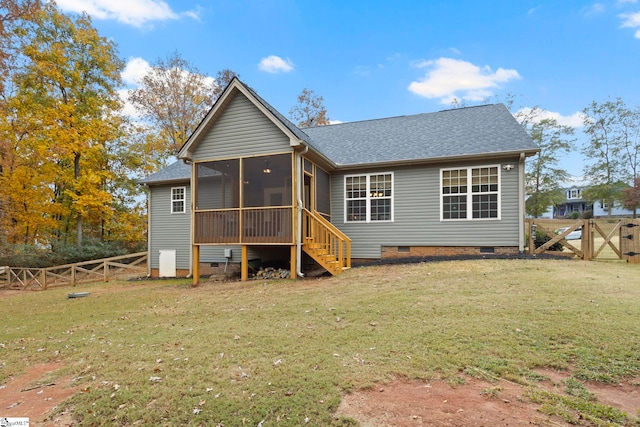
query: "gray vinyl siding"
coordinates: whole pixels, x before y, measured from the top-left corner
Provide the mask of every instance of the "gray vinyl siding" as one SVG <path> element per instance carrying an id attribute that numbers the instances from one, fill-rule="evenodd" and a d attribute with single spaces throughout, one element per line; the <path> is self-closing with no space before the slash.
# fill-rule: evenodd
<path id="1" fill-rule="evenodd" d="M 190 184 L 175 184 L 163 186 L 151 186 L 149 194 L 150 218 L 150 228 L 149 232 L 150 238 L 150 266 L 155 269 L 159 268 L 159 250 L 176 250 L 176 269 L 191 270 L 191 241 L 190 234 L 191 212 L 190 214 L 191 199 Z M 232 248 L 232 258 L 229 262 L 241 262 L 241 251 L 240 246 L 201 246 L 200 253 L 200 260 L 205 263 L 224 262 L 224 248 Z M 186 213 L 176 214 L 171 214 L 171 188 L 186 186 Z"/>
<path id="2" fill-rule="evenodd" d="M 518 163 L 517 158 L 507 161 L 516 167 L 509 171 L 501 170 L 500 192 L 501 208 L 501 220 L 466 220 L 440 221 L 440 179 L 439 175 L 441 168 L 450 168 L 474 166 L 499 165 L 504 164 L 506 160 L 469 163 L 444 164 L 435 166 L 421 166 L 391 169 L 362 170 L 332 174 L 331 191 L 332 222 L 352 239 L 352 258 L 381 258 L 381 246 L 503 246 L 518 247 Z M 394 222 L 348 223 L 344 221 L 344 176 L 373 173 L 393 172 L 393 204 Z"/>
<path id="3" fill-rule="evenodd" d="M 276 152 L 287 152 L 291 150 L 289 137 L 269 119 L 243 95 L 239 93 L 232 99 L 194 150 L 193 157 L 194 161 L 268 154 Z"/>
<path id="4" fill-rule="evenodd" d="M 190 269 L 190 211 L 191 201 L 190 186 L 186 183 L 161 186 L 150 186 L 149 199 L 150 227 L 149 231 L 150 239 L 149 252 L 151 268 L 159 268 L 159 250 L 176 250 L 176 268 L 181 269 Z M 186 199 L 185 203 L 186 209 L 185 213 L 171 213 L 171 189 L 175 187 L 185 187 Z"/>

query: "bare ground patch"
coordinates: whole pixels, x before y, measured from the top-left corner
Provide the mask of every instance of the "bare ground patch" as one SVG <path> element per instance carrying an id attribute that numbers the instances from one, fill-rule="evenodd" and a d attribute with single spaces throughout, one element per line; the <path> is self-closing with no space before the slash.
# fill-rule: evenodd
<path id="1" fill-rule="evenodd" d="M 54 419 L 50 419 L 51 411 L 62 402 L 76 393 L 78 388 L 72 386 L 71 376 L 58 377 L 54 373 L 64 365 L 61 361 L 31 366 L 24 374 L 9 379 L 7 383 L 0 386 L 0 417 L 28 417 L 32 426 L 69 426 L 74 424 L 71 414 L 61 414 Z"/>
<path id="2" fill-rule="evenodd" d="M 569 425 L 558 417 L 546 415 L 539 411 L 540 406 L 530 401 L 526 395 L 528 387 L 506 381 L 490 382 L 479 379 L 467 377 L 465 384 L 453 386 L 442 381 L 424 382 L 399 380 L 389 384 L 377 385 L 369 389 L 357 391 L 344 396 L 336 415 L 351 417 L 365 427 L 392 426 L 400 427 L 429 426 L 563 426 Z M 626 412 L 632 419 L 637 417 L 640 406 L 640 387 L 637 381 L 629 381 L 617 385 L 587 384 L 587 388 L 595 394 L 600 402 Z M 569 375 L 550 371 L 540 372 L 550 379 L 540 382 L 536 387 L 560 394 L 564 393 L 561 381 Z M 578 425 L 592 425 L 586 422 Z"/>

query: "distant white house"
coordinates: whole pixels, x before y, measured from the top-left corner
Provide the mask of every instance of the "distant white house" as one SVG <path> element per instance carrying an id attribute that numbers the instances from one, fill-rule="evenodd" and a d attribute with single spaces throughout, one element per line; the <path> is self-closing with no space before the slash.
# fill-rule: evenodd
<path id="1" fill-rule="evenodd" d="M 602 200 L 598 200 L 594 201 L 587 199 L 583 196 L 583 192 L 588 186 L 573 186 L 563 189 L 565 196 L 564 202 L 555 206 L 550 206 L 541 218 L 559 218 L 570 217 L 575 211 L 581 218 L 586 211 L 591 211 L 593 217 L 604 217 L 609 215 L 608 208 L 608 204 Z M 611 216 L 618 217 L 627 217 L 633 215 L 633 211 L 622 207 L 616 204 L 612 207 Z M 636 211 L 640 215 L 640 209 Z"/>

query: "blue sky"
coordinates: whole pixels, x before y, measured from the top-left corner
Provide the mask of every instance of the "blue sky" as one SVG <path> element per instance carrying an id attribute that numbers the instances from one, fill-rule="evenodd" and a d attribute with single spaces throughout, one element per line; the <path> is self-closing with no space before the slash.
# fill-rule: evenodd
<path id="1" fill-rule="evenodd" d="M 488 98 L 499 102 L 513 94 L 516 108 L 539 106 L 564 123 L 577 126 L 578 145 L 582 142 L 580 111 L 591 103 L 622 97 L 629 106 L 640 106 L 640 2 L 636 0 L 604 0 L 596 2 L 568 0 L 375 1 L 241 0 L 200 1 L 182 0 L 57 0 L 59 7 L 68 12 L 88 11 L 101 35 L 114 40 L 127 67 L 123 76 L 128 88 L 135 88 L 136 80 L 150 63 L 175 51 L 205 74 L 213 76 L 219 70 L 229 68 L 286 116 L 303 88 L 310 88 L 323 97 L 331 120 L 345 122 L 451 109 L 451 100 L 455 98 L 467 105 L 476 105 Z M 582 175 L 582 161 L 577 151 L 563 159 L 563 166 L 573 175 Z"/>

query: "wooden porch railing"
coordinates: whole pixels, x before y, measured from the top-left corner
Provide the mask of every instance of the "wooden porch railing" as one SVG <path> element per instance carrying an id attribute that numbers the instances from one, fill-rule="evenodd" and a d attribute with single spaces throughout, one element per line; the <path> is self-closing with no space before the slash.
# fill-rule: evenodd
<path id="1" fill-rule="evenodd" d="M 115 278 L 120 279 L 136 276 L 142 276 L 147 274 L 148 252 L 131 254 L 97 260 L 87 261 L 76 263 L 45 268 L 30 268 L 0 267 L 0 289 L 35 290 L 44 290 L 52 287 L 67 286 L 74 286 L 79 283 L 106 282 Z"/>
<path id="2" fill-rule="evenodd" d="M 305 209 L 303 211 L 303 233 L 304 241 L 303 250 L 328 271 L 334 275 L 340 274 L 342 271 L 351 267 L 351 239 L 317 212 L 311 212 Z"/>
<path id="3" fill-rule="evenodd" d="M 221 243 L 232 244 L 293 244 L 293 207 L 261 207 L 255 208 L 199 211 L 195 212 L 195 230 L 194 243 L 199 244 Z"/>

